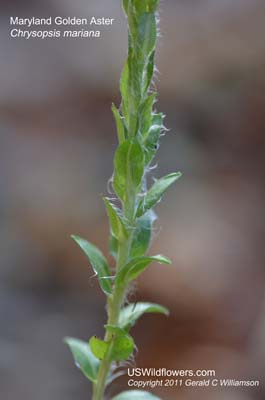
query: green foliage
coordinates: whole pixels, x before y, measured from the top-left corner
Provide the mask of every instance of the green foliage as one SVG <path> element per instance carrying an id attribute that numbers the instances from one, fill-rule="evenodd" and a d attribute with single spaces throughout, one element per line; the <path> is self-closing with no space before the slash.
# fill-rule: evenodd
<path id="1" fill-rule="evenodd" d="M 156 219 L 156 215 L 153 211 L 149 211 L 141 217 L 137 219 L 135 228 L 133 232 L 133 236 L 131 248 L 131 258 L 139 257 L 145 254 L 149 248 L 152 236 L 152 228 L 153 224 Z"/>
<path id="2" fill-rule="evenodd" d="M 93 354 L 90 348 L 88 343 L 77 339 L 71 338 L 65 338 L 65 343 L 69 346 L 74 358 L 76 364 L 78 368 L 80 368 L 84 375 L 92 382 L 96 382 L 99 366 L 99 362 L 97 358 Z"/>
<path id="3" fill-rule="evenodd" d="M 146 99 L 143 103 L 140 110 L 140 123 L 139 127 L 141 134 L 142 139 L 144 140 L 148 135 L 149 131 L 152 121 L 153 116 L 152 111 L 156 96 L 155 92 L 146 98 Z"/>
<path id="4" fill-rule="evenodd" d="M 103 340 L 93 336 L 88 343 L 75 339 L 69 338 L 65 341 L 70 347 L 76 363 L 88 379 L 93 382 L 93 400 L 103 400 L 106 386 L 116 377 L 111 372 L 115 364 L 129 359 L 133 354 L 135 346 L 130 330 L 140 317 L 147 313 L 158 313 L 168 316 L 168 310 L 161 305 L 150 303 L 141 303 L 124 305 L 128 287 L 151 263 L 170 264 L 171 262 L 166 256 L 147 256 L 152 238 L 153 225 L 156 218 L 153 208 L 161 199 L 168 188 L 181 177 L 181 172 L 173 173 L 155 181 L 152 187 L 147 191 L 146 177 L 150 169 L 150 165 L 158 150 L 161 133 L 164 129 L 164 115 L 153 109 L 158 95 L 150 89 L 154 73 L 155 51 L 157 36 L 157 20 L 156 16 L 159 0 L 122 0 L 128 23 L 128 54 L 120 80 L 121 106 L 119 110 L 113 103 L 112 110 L 116 125 L 119 144 L 114 157 L 114 170 L 112 184 L 117 198 L 113 201 L 107 198 L 103 198 L 108 216 L 110 228 L 109 251 L 116 261 L 115 271 L 112 276 L 107 260 L 97 248 L 86 240 L 76 236 L 71 236 L 85 253 L 89 260 L 94 271 L 98 278 L 100 287 L 107 297 L 108 322 L 105 326 L 105 335 Z M 118 395 L 112 400 L 160 400 L 148 392 L 131 390 Z"/>
<path id="5" fill-rule="evenodd" d="M 133 352 L 134 348 L 134 342 L 132 337 L 125 330 L 115 326 L 110 325 L 106 325 L 106 331 L 110 333 L 110 340 L 106 341 L 101 340 L 94 336 L 90 339 L 89 344 L 91 350 L 93 354 L 97 359 L 102 360 L 105 358 L 107 353 L 109 354 L 109 358 L 113 361 L 120 361 L 127 360 Z"/>
<path id="6" fill-rule="evenodd" d="M 148 131 L 148 135 L 147 136 L 143 138 L 143 142 L 145 157 L 145 165 L 151 164 L 150 163 L 154 157 L 159 146 L 159 141 L 161 132 L 163 129 L 163 121 L 164 117 L 162 113 L 157 113 L 159 114 L 152 114 L 152 119 L 151 124 Z"/>
<path id="7" fill-rule="evenodd" d="M 120 394 L 111 399 L 114 400 L 161 400 L 156 396 L 155 396 L 152 394 L 144 391 L 138 390 L 130 390 L 132 391 L 127 391 Z"/>
<path id="8" fill-rule="evenodd" d="M 126 134 L 125 127 L 121 116 L 120 113 L 114 104 L 112 104 L 112 110 L 116 124 L 119 143 L 123 143 L 127 135 Z"/>
<path id="9" fill-rule="evenodd" d="M 169 311 L 164 307 L 160 305 L 152 303 L 144 303 L 140 302 L 136 304 L 130 304 L 123 308 L 120 313 L 119 320 L 119 326 L 122 328 L 127 330 L 131 328 L 143 314 L 148 313 L 158 313 L 163 314 L 167 316 L 169 315 Z"/>
<path id="10" fill-rule="evenodd" d="M 133 339 L 125 330 L 120 328 L 120 327 L 110 325 L 106 325 L 106 330 L 110 333 L 112 340 L 112 345 L 110 358 L 115 361 L 121 361 L 126 360 L 130 357 L 133 352 L 135 344 Z"/>
<path id="11" fill-rule="evenodd" d="M 167 257 L 160 255 L 155 255 L 157 256 L 149 257 L 140 257 L 132 259 L 129 263 L 124 266 L 118 274 L 116 280 L 119 285 L 122 282 L 129 282 L 136 279 L 153 261 L 157 262 L 161 264 L 171 264 L 171 262 Z"/>
<path id="12" fill-rule="evenodd" d="M 109 344 L 102 340 L 97 338 L 96 336 L 93 336 L 90 340 L 89 342 L 90 348 L 93 354 L 96 358 L 100 360 L 104 359 L 105 356 L 109 348 Z"/>
<path id="13" fill-rule="evenodd" d="M 110 225 L 111 235 L 118 240 L 123 240 L 127 235 L 127 233 L 126 228 L 122 219 L 121 211 L 110 202 L 108 198 L 103 198 L 106 207 L 109 218 Z"/>
<path id="14" fill-rule="evenodd" d="M 112 104 L 112 107 L 111 107 L 114 117 L 116 123 L 118 139 L 119 139 L 119 143 L 122 143 L 127 137 L 127 133 L 124 124 L 123 120 L 119 111 L 115 105 L 116 104 Z"/>
<path id="15" fill-rule="evenodd" d="M 114 175 L 113 186 L 116 193 L 119 197 L 121 201 L 125 202 L 131 196 L 139 192 L 140 187 L 144 170 L 144 160 L 143 151 L 139 143 L 127 140 L 118 147 L 115 155 L 114 162 Z"/>
<path id="16" fill-rule="evenodd" d="M 117 239 L 111 234 L 110 233 L 109 242 L 109 251 L 111 255 L 112 255 L 115 260 L 117 259 L 119 243 Z"/>
<path id="17" fill-rule="evenodd" d="M 100 286 L 103 291 L 106 295 L 111 295 L 112 291 L 110 276 L 110 272 L 108 264 L 105 258 L 101 252 L 92 244 L 78 236 L 72 235 L 72 239 L 77 243 L 84 252 L 88 258 L 96 275 L 98 276 Z"/>
<path id="18" fill-rule="evenodd" d="M 139 217 L 158 203 L 161 199 L 166 190 L 178 179 L 182 176 L 180 172 L 176 173 L 173 173 L 166 176 L 156 181 L 152 187 L 143 198 L 140 202 L 138 208 L 137 212 L 137 216 Z"/>

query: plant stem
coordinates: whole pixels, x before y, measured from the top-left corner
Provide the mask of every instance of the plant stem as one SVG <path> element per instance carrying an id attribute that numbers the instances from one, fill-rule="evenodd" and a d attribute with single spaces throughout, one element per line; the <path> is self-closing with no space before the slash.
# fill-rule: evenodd
<path id="1" fill-rule="evenodd" d="M 111 357 L 113 342 L 113 337 L 110 332 L 106 331 L 104 341 L 110 343 L 110 345 L 104 359 L 101 362 L 98 374 L 97 381 L 93 387 L 93 395 L 92 400 L 103 400 L 107 379 L 112 362 Z M 112 295 L 108 302 L 108 320 L 107 324 L 115 326 L 118 325 L 120 313 L 127 288 L 126 284 L 120 285 L 115 284 Z M 133 228 L 132 228 L 127 238 L 119 244 L 117 261 L 116 268 L 117 272 L 126 264 L 129 258 L 133 233 Z M 124 213 L 131 225 L 134 226 L 134 212 L 136 197 L 135 195 L 128 197 L 128 201 L 123 205 Z"/>

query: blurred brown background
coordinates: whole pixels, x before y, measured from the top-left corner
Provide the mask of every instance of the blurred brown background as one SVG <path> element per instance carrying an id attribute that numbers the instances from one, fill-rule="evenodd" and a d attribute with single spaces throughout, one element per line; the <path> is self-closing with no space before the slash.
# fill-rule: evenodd
<path id="1" fill-rule="evenodd" d="M 75 336 L 86 339 L 95 334 L 101 335 L 105 319 L 104 300 L 85 258 L 69 238 L 71 233 L 81 234 L 107 251 L 107 221 L 100 195 L 106 192 L 106 183 L 112 172 L 112 159 L 116 144 L 115 128 L 110 109 L 112 100 L 119 104 L 118 80 L 126 53 L 126 24 L 118 0 L 46 0 L 1 1 L 0 36 L 1 51 L 0 68 L 0 213 L 1 217 L 0 230 L 0 393 L 3 400 L 86 399 L 89 395 L 89 384 L 75 368 L 68 350 L 61 341 L 64 336 Z M 168 194 L 158 209 L 159 219 L 152 251 L 169 255 L 173 261 L 173 267 L 154 266 L 146 272 L 135 290 L 132 300 L 142 299 L 160 302 L 171 308 L 171 318 L 148 316 L 140 320 L 134 332 L 139 350 L 136 360 L 138 366 L 152 367 L 216 369 L 217 377 L 265 380 L 264 225 L 265 35 L 265 4 L 263 0 L 161 0 L 161 36 L 159 41 L 157 62 L 159 73 L 156 82 L 159 92 L 159 109 L 167 114 L 166 124 L 171 130 L 162 140 L 156 177 L 180 169 L 185 176 Z M 102 39 L 64 40 L 11 40 L 9 36 L 9 16 L 103 16 L 116 18 L 115 26 L 103 28 Z M 250 390 L 188 389 L 174 391 L 156 390 L 166 400 L 256 400 L 264 398 L 264 387 Z M 109 393 L 114 393 L 126 387 L 126 379 L 115 383 Z"/>

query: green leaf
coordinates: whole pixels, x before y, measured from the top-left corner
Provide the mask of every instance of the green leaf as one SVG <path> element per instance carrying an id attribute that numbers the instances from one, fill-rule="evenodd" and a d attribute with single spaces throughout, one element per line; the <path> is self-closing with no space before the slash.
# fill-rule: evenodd
<path id="1" fill-rule="evenodd" d="M 126 336 L 127 334 L 127 333 L 122 327 L 108 324 L 106 324 L 105 327 L 107 331 L 116 337 L 122 336 Z"/>
<path id="2" fill-rule="evenodd" d="M 153 261 L 157 262 L 161 264 L 171 264 L 171 262 L 167 257 L 160 255 L 155 255 L 157 256 L 147 257 L 140 257 L 133 259 L 121 269 L 117 276 L 117 283 L 124 282 L 125 280 L 129 282 L 137 278 Z"/>
<path id="3" fill-rule="evenodd" d="M 138 24 L 137 17 L 134 6 L 134 1 L 136 0 L 129 0 L 127 4 L 127 14 L 128 18 L 129 32 L 131 36 L 132 40 L 135 44 L 136 46 L 137 42 L 137 26 Z M 130 48 L 131 44 L 129 41 L 129 46 Z"/>
<path id="4" fill-rule="evenodd" d="M 179 172 L 175 173 L 173 173 L 166 176 L 156 181 L 152 187 L 147 193 L 141 201 L 138 207 L 137 214 L 138 217 L 144 214 L 146 211 L 150 209 L 161 200 L 162 197 L 165 192 L 174 182 L 180 178 L 182 174 Z"/>
<path id="5" fill-rule="evenodd" d="M 117 258 L 118 250 L 118 246 L 119 244 L 117 239 L 111 234 L 110 233 L 109 243 L 108 245 L 109 251 L 113 258 L 115 259 Z"/>
<path id="6" fill-rule="evenodd" d="M 113 338 L 113 342 L 111 350 L 111 359 L 114 361 L 123 361 L 128 359 L 133 352 L 134 348 L 134 341 L 132 337 L 124 330 L 119 327 L 114 326 L 110 325 L 106 325 L 106 330 L 112 334 L 114 339 Z"/>
<path id="7" fill-rule="evenodd" d="M 109 344 L 100 339 L 99 340 L 96 336 L 92 336 L 89 342 L 90 348 L 95 357 L 100 360 L 104 359 L 106 353 L 109 347 Z"/>
<path id="8" fill-rule="evenodd" d="M 139 143 L 127 140 L 118 147 L 115 155 L 114 162 L 114 175 L 113 186 L 116 193 L 123 202 L 129 195 L 137 193 L 139 189 L 144 171 L 144 160 L 143 151 Z"/>
<path id="9" fill-rule="evenodd" d="M 111 355 L 112 360 L 115 361 L 124 361 L 128 359 L 131 355 L 133 353 L 134 347 L 134 342 L 133 338 L 129 335 L 125 335 L 127 336 L 119 336 L 115 339 L 114 344 Z"/>
<path id="10" fill-rule="evenodd" d="M 155 220 L 156 220 L 156 216 L 154 212 L 151 210 L 150 211 L 146 213 L 141 217 L 137 219 L 135 232 L 134 232 L 132 244 L 131 249 L 131 256 L 132 258 L 139 257 L 145 254 L 147 251 L 149 247 L 151 241 L 152 235 L 152 226 Z"/>
<path id="11" fill-rule="evenodd" d="M 103 198 L 107 211 L 110 223 L 111 231 L 112 236 L 113 236 L 118 240 L 122 240 L 123 238 L 127 236 L 127 232 L 121 216 L 121 211 L 110 202 L 108 198 Z"/>
<path id="12" fill-rule="evenodd" d="M 138 128 L 139 109 L 142 99 L 143 78 L 144 64 L 143 60 L 140 62 L 140 57 L 134 50 L 129 51 L 128 58 L 128 79 L 127 88 L 128 92 L 127 96 L 128 112 L 128 128 L 129 136 L 134 137 L 136 136 Z"/>
<path id="13" fill-rule="evenodd" d="M 160 398 L 148 392 L 139 390 L 128 390 L 130 391 L 126 391 L 114 397 L 112 400 L 160 400 Z"/>
<path id="14" fill-rule="evenodd" d="M 123 8 L 126 14 L 128 13 L 128 7 L 130 0 L 123 0 Z"/>
<path id="15" fill-rule="evenodd" d="M 72 238 L 79 246 L 84 252 L 88 258 L 96 275 L 98 276 L 100 286 L 103 291 L 106 295 L 110 295 L 112 287 L 110 279 L 111 278 L 110 273 L 109 267 L 107 261 L 101 252 L 92 244 L 78 236 L 72 234 Z"/>
<path id="16" fill-rule="evenodd" d="M 84 375 L 92 382 L 96 382 L 99 366 L 99 361 L 95 357 L 91 351 L 88 343 L 74 338 L 65 338 L 64 342 L 69 346 L 74 358 L 76 364 L 78 368 L 80 368 Z"/>
<path id="17" fill-rule="evenodd" d="M 151 84 L 154 71 L 155 55 L 155 51 L 153 51 L 150 56 L 148 61 L 144 78 L 143 93 L 144 94 L 146 93 L 148 89 Z"/>
<path id="18" fill-rule="evenodd" d="M 129 98 L 128 100 L 129 92 L 129 73 L 128 58 L 123 68 L 120 81 L 120 90 L 122 98 L 122 112 L 126 122 L 127 122 L 127 128 L 128 126 L 128 122 L 129 116 L 128 111 L 129 113 Z"/>
<path id="19" fill-rule="evenodd" d="M 152 117 L 152 123 L 147 136 L 144 143 L 145 151 L 145 164 L 147 165 L 150 163 L 154 156 L 158 148 L 159 139 L 160 137 L 161 131 L 163 128 L 163 123 L 164 115 L 161 113 L 157 114 L 153 114 Z"/>
<path id="20" fill-rule="evenodd" d="M 158 5 L 159 0 L 134 0 L 135 8 L 138 14 L 148 13 L 152 13 L 156 12 Z"/>
<path id="21" fill-rule="evenodd" d="M 140 115 L 140 131 L 143 141 L 148 134 L 150 127 L 152 123 L 152 110 L 154 102 L 156 97 L 156 93 L 154 93 L 148 97 L 147 98 L 144 102 L 141 108 Z"/>
<path id="22" fill-rule="evenodd" d="M 151 54 L 154 50 L 156 42 L 157 35 L 156 22 L 156 16 L 152 13 L 145 13 L 140 16 L 138 31 L 138 40 L 139 56 L 141 60 L 145 60 L 144 64 L 147 62 Z"/>
<path id="23" fill-rule="evenodd" d="M 167 316 L 169 315 L 169 313 L 168 309 L 158 304 L 150 303 L 146 303 L 140 302 L 136 304 L 130 304 L 122 309 L 120 314 L 119 321 L 119 326 L 124 329 L 130 329 L 143 314 L 148 313 L 159 313 L 163 314 Z"/>
<path id="24" fill-rule="evenodd" d="M 119 143 L 122 143 L 125 139 L 125 129 L 123 121 L 119 111 L 118 110 L 114 104 L 112 104 L 112 111 L 115 119 L 117 130 L 118 135 Z"/>

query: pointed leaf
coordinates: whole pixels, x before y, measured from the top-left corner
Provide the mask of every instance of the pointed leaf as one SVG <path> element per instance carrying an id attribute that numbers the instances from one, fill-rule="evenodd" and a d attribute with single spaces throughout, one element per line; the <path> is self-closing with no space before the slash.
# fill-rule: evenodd
<path id="1" fill-rule="evenodd" d="M 126 122 L 127 122 L 127 128 L 128 126 L 128 110 L 129 106 L 128 102 L 129 102 L 128 98 L 129 94 L 129 71 L 128 60 L 127 60 L 123 68 L 123 69 L 120 80 L 120 90 L 122 98 L 122 112 Z"/>
<path id="2" fill-rule="evenodd" d="M 73 338 L 65 338 L 65 343 L 69 346 L 74 358 L 76 364 L 81 370 L 86 377 L 92 382 L 96 382 L 99 366 L 99 362 L 93 354 L 90 349 L 89 344 L 83 341 Z"/>
<path id="3" fill-rule="evenodd" d="M 152 119 L 152 123 L 147 136 L 144 143 L 145 149 L 145 164 L 147 165 L 150 163 L 154 156 L 158 148 L 159 140 L 161 132 L 163 128 L 163 123 L 164 115 L 161 113 L 157 114 L 153 114 Z"/>
<path id="4" fill-rule="evenodd" d="M 92 352 L 97 359 L 101 360 L 104 358 L 107 351 L 109 347 L 109 344 L 100 339 L 99 339 L 95 336 L 93 336 L 90 340 L 89 342 L 90 348 Z"/>
<path id="5" fill-rule="evenodd" d="M 156 216 L 154 212 L 150 210 L 137 220 L 136 224 L 136 228 L 134 234 L 131 249 L 131 257 L 133 258 L 143 256 L 147 251 L 149 247 L 151 241 L 152 235 L 152 226 L 155 220 L 156 220 Z"/>
<path id="6" fill-rule="evenodd" d="M 151 84 L 154 71 L 155 55 L 155 51 L 153 51 L 150 56 L 147 64 L 146 71 L 144 78 L 143 92 L 143 94 L 145 94 Z"/>
<path id="7" fill-rule="evenodd" d="M 127 140 L 118 147 L 115 155 L 114 164 L 114 175 L 113 186 L 116 193 L 123 202 L 125 200 L 126 196 L 130 195 L 129 191 L 138 192 L 144 170 L 144 160 L 143 151 L 139 143 Z"/>
<path id="8" fill-rule="evenodd" d="M 122 143 L 125 139 L 125 129 L 123 121 L 121 116 L 118 110 L 114 104 L 112 104 L 112 111 L 115 119 L 117 130 L 118 137 L 119 141 L 119 143 Z"/>
<path id="9" fill-rule="evenodd" d="M 119 321 L 119 326 L 124 329 L 130 329 L 143 314 L 148 313 L 159 313 L 163 314 L 167 316 L 169 315 L 169 310 L 164 307 L 158 304 L 150 303 L 144 303 L 140 302 L 136 304 L 130 304 L 122 309 L 120 314 Z"/>
<path id="10" fill-rule="evenodd" d="M 123 282 L 125 279 L 128 283 L 129 282 L 137 278 L 153 261 L 157 262 L 161 264 L 171 264 L 171 262 L 167 257 L 160 255 L 155 255 L 157 256 L 147 257 L 140 257 L 133 259 L 121 269 L 117 276 L 117 283 Z"/>
<path id="11" fill-rule="evenodd" d="M 128 13 L 128 5 L 130 1 L 131 0 L 123 0 L 123 8 L 126 14 Z"/>
<path id="12" fill-rule="evenodd" d="M 182 174 L 179 172 L 175 173 L 173 173 L 166 176 L 156 181 L 152 187 L 141 201 L 138 207 L 137 216 L 139 216 L 143 215 L 146 211 L 150 209 L 161 200 L 162 197 L 165 192 L 174 182 L 180 178 Z"/>
<path id="13" fill-rule="evenodd" d="M 143 141 L 148 134 L 152 121 L 152 110 L 156 95 L 154 92 L 153 94 L 148 97 L 147 98 L 144 102 L 141 108 L 140 115 L 140 132 L 143 139 Z"/>
<path id="14" fill-rule="evenodd" d="M 129 32 L 131 36 L 131 38 L 135 46 L 137 43 L 137 28 L 138 24 L 137 17 L 134 6 L 134 1 L 136 0 L 129 0 L 127 4 L 127 13 L 129 29 Z M 128 44 L 131 45 L 131 43 Z"/>
<path id="15" fill-rule="evenodd" d="M 111 399 L 114 400 L 160 400 L 160 398 L 148 392 L 143 391 L 139 390 L 130 390 L 125 392 L 124 392 Z"/>
<path id="16" fill-rule="evenodd" d="M 112 236 L 113 236 L 118 240 L 122 240 L 123 238 L 127 236 L 127 232 L 121 216 L 121 211 L 110 202 L 108 198 L 103 198 L 107 211 L 110 223 L 111 231 Z"/>
<path id="17" fill-rule="evenodd" d="M 139 55 L 140 59 L 144 60 L 147 62 L 151 54 L 154 50 L 156 42 L 157 33 L 156 24 L 156 18 L 154 14 L 152 13 L 144 13 L 140 18 L 138 27 Z"/>
<path id="18" fill-rule="evenodd" d="M 103 291 L 106 295 L 110 295 L 112 287 L 110 277 L 110 272 L 109 267 L 107 261 L 101 252 L 92 244 L 78 236 L 72 235 L 72 239 L 77 243 L 84 252 L 88 258 L 96 275 L 98 276 L 100 286 Z"/>

